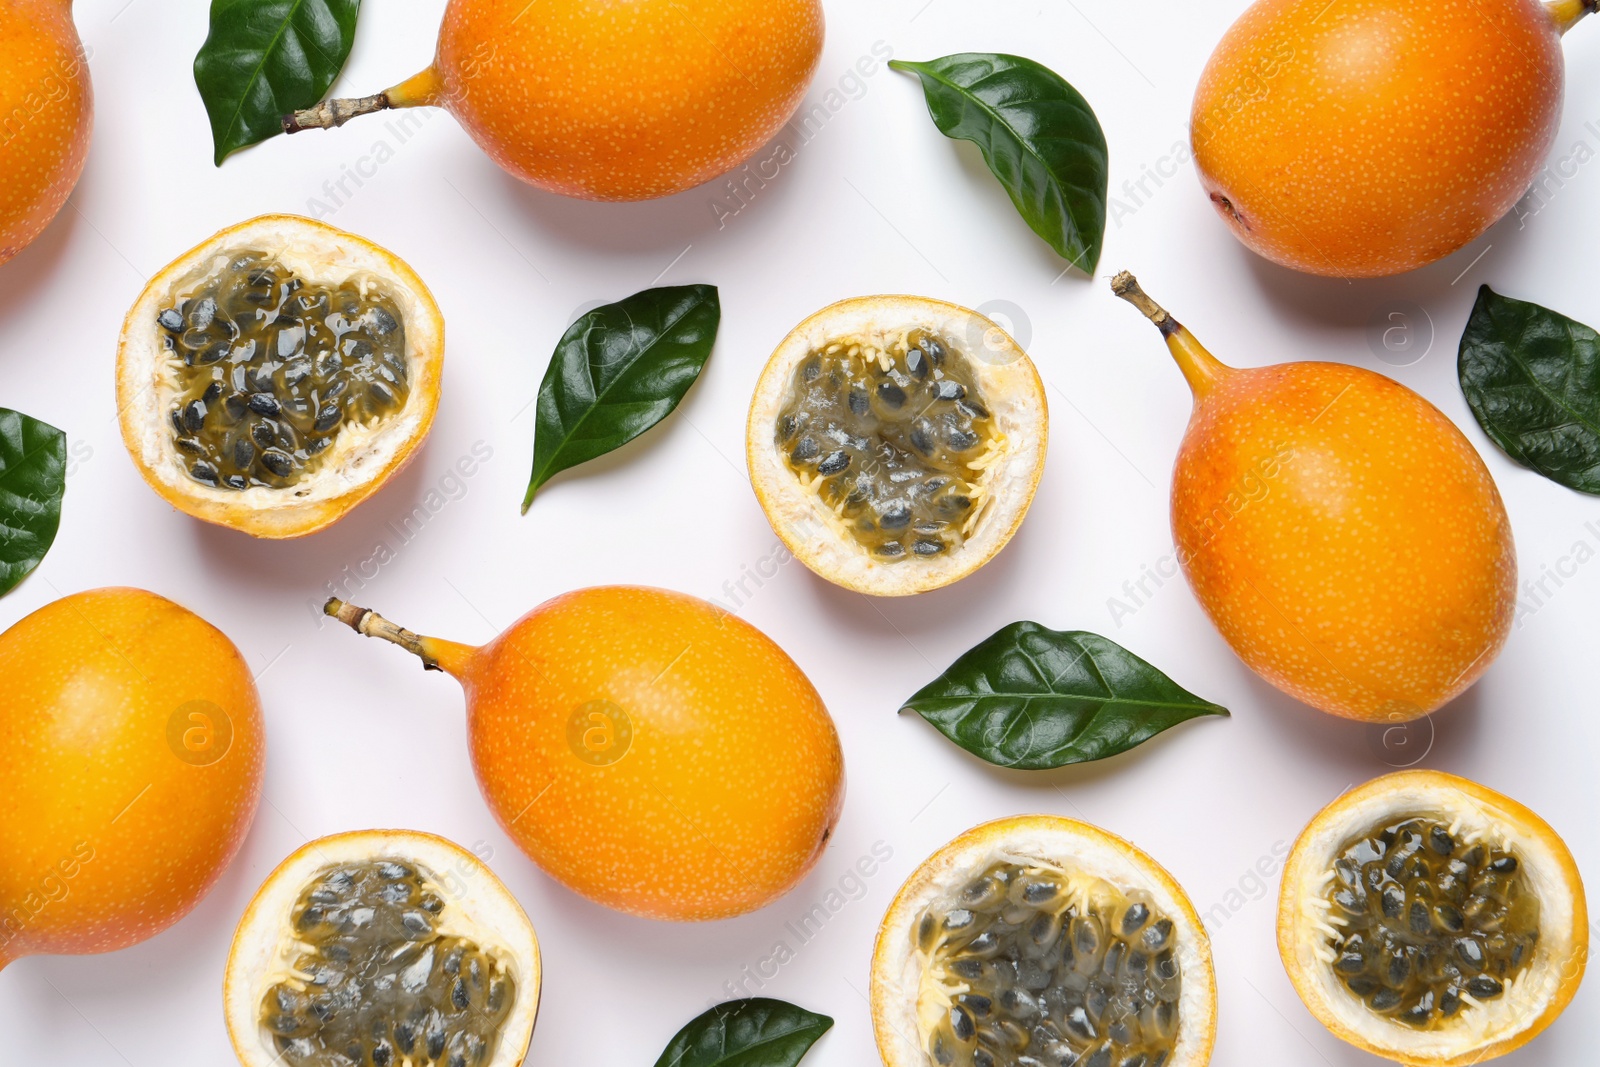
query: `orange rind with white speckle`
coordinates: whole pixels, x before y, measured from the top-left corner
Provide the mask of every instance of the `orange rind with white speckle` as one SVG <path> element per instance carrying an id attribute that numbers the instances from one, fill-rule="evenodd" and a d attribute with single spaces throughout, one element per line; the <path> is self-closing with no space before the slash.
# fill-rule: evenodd
<path id="1" fill-rule="evenodd" d="M 1203 72 L 1193 101 L 1190 136 L 1202 187 L 1235 237 L 1260 255 L 1295 270 L 1340 277 L 1389 276 L 1432 263 L 1471 242 L 1514 207 L 1544 166 L 1558 129 L 1565 80 L 1560 35 L 1592 8 L 1573 0 L 1544 4 L 1531 0 L 1419 4 L 1403 0 L 1258 0 L 1226 32 Z"/>
<path id="2" fill-rule="evenodd" d="M 1180 564 L 1196 596 L 1229 645 L 1252 670 L 1288 694 L 1335 715 L 1375 723 L 1399 723 L 1427 715 L 1464 691 L 1488 668 L 1509 635 L 1515 612 L 1516 560 L 1509 518 L 1484 461 L 1457 427 L 1427 400 L 1393 380 L 1364 369 L 1335 363 L 1293 362 L 1240 370 L 1224 365 L 1122 273 L 1112 286 L 1156 321 L 1194 394 L 1194 406 L 1172 476 L 1171 519 Z"/>
<path id="3" fill-rule="evenodd" d="M 0 114 L 4 124 L 0 134 L 0 265 L 5 263 L 38 237 L 63 206 L 75 186 L 86 160 L 92 125 L 92 92 L 86 55 L 72 20 L 70 0 L 14 0 L 0 7 Z"/>
<path id="4" fill-rule="evenodd" d="M 14 814 L 0 821 L 0 967 L 22 956 L 110 952 L 146 940 L 181 919 L 204 897 L 234 856 L 252 821 L 261 789 L 265 743 L 261 709 L 251 670 L 228 638 L 201 618 L 167 599 L 138 589 L 108 588 L 66 596 L 25 617 L 0 636 L 0 795 Z"/>
<path id="5" fill-rule="evenodd" d="M 509 837 L 551 876 L 584 897 L 622 911 L 657 919 L 710 921 L 763 907 L 792 888 L 818 860 L 842 808 L 844 761 L 835 725 L 821 699 L 801 669 L 765 634 L 719 607 L 677 592 L 615 585 L 573 591 L 540 605 L 481 649 L 416 635 L 365 609 L 330 600 L 327 612 L 364 635 L 390 640 L 459 680 L 467 693 L 470 752 L 482 794 Z"/>
<path id="6" fill-rule="evenodd" d="M 1588 915 L 1583 883 L 1571 852 L 1549 824 L 1525 806 L 1477 783 L 1441 772 L 1417 770 L 1390 774 L 1351 790 L 1327 806 L 1301 833 L 1284 868 L 1277 924 L 1278 946 L 1287 974 L 1306 1007 L 1338 1037 L 1368 1052 L 1413 1067 L 1469 1067 L 1519 1049 L 1549 1027 L 1572 1000 L 1583 978 L 1589 947 Z M 1386 921 L 1394 930 L 1386 948 L 1378 944 Z M 1393 978 L 1409 989 L 1404 997 L 1389 993 Z"/>
<path id="7" fill-rule="evenodd" d="M 741 164 L 779 133 L 796 112 L 820 60 L 825 24 L 820 0 L 634 0 L 621 4 L 608 0 L 451 0 L 445 11 L 434 62 L 428 69 L 380 94 L 355 100 L 334 100 L 285 118 L 288 131 L 337 126 L 354 116 L 393 107 L 436 106 L 447 108 L 496 164 L 523 181 L 563 195 L 594 200 L 640 200 L 671 195 L 710 180 Z"/>

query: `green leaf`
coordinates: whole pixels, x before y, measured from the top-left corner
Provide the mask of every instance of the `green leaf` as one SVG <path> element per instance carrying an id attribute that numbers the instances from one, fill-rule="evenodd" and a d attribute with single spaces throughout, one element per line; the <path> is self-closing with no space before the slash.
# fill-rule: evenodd
<path id="1" fill-rule="evenodd" d="M 294 110 L 308 108 L 320 102 L 344 65 L 353 44 L 360 0 L 211 0 L 210 32 L 194 60 L 194 78 L 211 122 L 216 166 L 233 152 L 282 132 L 281 117 Z"/>
<path id="2" fill-rule="evenodd" d="M 1464 395 L 1480 426 L 1511 459 L 1560 484 L 1585 493 L 1600 494 L 1600 334 L 1588 326 L 1536 304 L 1503 297 L 1483 285 L 1460 342 L 1457 371 Z"/>
<path id="3" fill-rule="evenodd" d="M 708 284 L 650 289 L 584 314 L 565 332 L 554 353 L 538 393 L 533 470 L 522 508 L 525 514 L 538 489 L 553 475 L 612 451 L 646 431 L 671 413 L 697 378 L 710 355 L 721 318 L 717 288 Z"/>
<path id="4" fill-rule="evenodd" d="M 832 1019 L 775 999 L 751 998 L 722 1003 L 693 1019 L 672 1039 L 657 1061 L 656 1067 L 793 1067 L 833 1024 Z"/>
<path id="5" fill-rule="evenodd" d="M 10 591 L 44 559 L 58 531 L 65 480 L 67 446 L 65 434 L 54 427 L 13 410 L 0 408 L 0 596 Z"/>
<path id="6" fill-rule="evenodd" d="M 967 53 L 924 62 L 890 61 L 893 68 L 914 73 L 920 78 L 932 119 L 946 136 L 974 142 L 1028 225 L 1060 255 L 1087 274 L 1092 274 L 1100 257 L 1106 221 L 1108 184 L 1108 152 L 1103 130 L 1086 100 L 1064 79 L 1037 62 L 1012 55 Z"/>
<path id="7" fill-rule="evenodd" d="M 1082 631 L 1061 632 L 1025 621 L 1008 625 L 960 657 L 943 675 L 914 694 L 901 709 L 915 711 L 958 745 L 990 763 L 1012 768 L 1041 769 L 1102 759 L 1129 750 L 1170 727 L 1203 715 L 1228 716 L 1227 710 L 1185 691 L 1153 666 L 1104 637 Z"/>

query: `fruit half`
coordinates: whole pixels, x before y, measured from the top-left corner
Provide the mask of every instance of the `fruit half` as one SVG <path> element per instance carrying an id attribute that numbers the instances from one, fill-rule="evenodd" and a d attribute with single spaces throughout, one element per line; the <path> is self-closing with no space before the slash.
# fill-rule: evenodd
<path id="1" fill-rule="evenodd" d="M 292 215 L 271 215 L 227 228 L 174 261 L 152 279 L 125 318 L 118 351 L 117 388 L 123 442 L 147 482 L 174 507 L 197 518 L 264 538 L 290 538 L 315 532 L 338 520 L 404 467 L 431 427 L 438 399 L 444 344 L 443 317 L 424 283 L 403 261 L 373 243 L 322 223 Z"/>
<path id="2" fill-rule="evenodd" d="M 747 460 L 753 488 L 775 532 L 791 552 L 816 573 L 848 589 L 873 595 L 905 595 L 938 588 L 968 576 L 996 555 L 1012 537 L 1029 508 L 1044 466 L 1049 418 L 1042 382 L 1026 354 L 1000 326 L 973 310 L 913 295 L 847 299 L 821 310 L 797 326 L 776 349 L 758 381 L 747 422 Z"/>
<path id="3" fill-rule="evenodd" d="M 1279 949 L 1288 975 L 1306 1006 L 1337 1036 L 1369 1052 L 1417 1067 L 1449 1067 L 1478 1063 L 1521 1047 L 1554 1021 L 1578 989 L 1589 949 L 1585 894 L 1571 853 L 1547 823 L 1517 802 L 1467 780 L 1434 771 L 1408 771 L 1385 776 L 1347 793 L 1321 812 L 1300 836 L 1285 867 L 1278 920 Z"/>
<path id="4" fill-rule="evenodd" d="M 1088 824 L 1056 816 L 1031 814 L 983 824 L 960 836 L 925 861 L 900 890 L 881 925 L 873 957 L 870 1000 L 879 1052 L 888 1067 L 1030 1067 L 1035 1064 L 1071 1064 L 1077 1067 L 1202 1067 L 1209 1061 L 1214 1040 L 1216 993 L 1209 940 L 1184 890 L 1154 860 L 1127 842 Z"/>
<path id="5" fill-rule="evenodd" d="M 336 1065 L 474 1067 L 517 1067 L 526 1054 L 539 1002 L 542 974 L 535 930 L 510 892 L 478 858 L 441 837 L 410 831 L 377 830 L 344 833 L 310 842 L 285 860 L 266 880 L 240 920 L 228 958 L 224 986 L 226 1022 L 242 1067 L 332 1067 Z"/>

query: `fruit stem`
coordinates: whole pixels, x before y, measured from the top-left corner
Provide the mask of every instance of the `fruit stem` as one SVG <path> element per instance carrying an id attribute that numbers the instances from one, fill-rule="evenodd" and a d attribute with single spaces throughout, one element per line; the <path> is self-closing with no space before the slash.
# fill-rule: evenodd
<path id="1" fill-rule="evenodd" d="M 1585 17 L 1600 10 L 1600 0 L 1551 0 L 1544 5 L 1555 21 L 1560 33 L 1564 34 Z"/>
<path id="2" fill-rule="evenodd" d="M 1161 333 L 1193 392 L 1197 397 L 1203 395 L 1232 370 L 1209 353 L 1188 330 L 1145 293 L 1131 273 L 1122 270 L 1112 279 L 1111 287 L 1114 294 L 1132 304 L 1154 323 Z"/>
<path id="3" fill-rule="evenodd" d="M 441 86 L 434 68 L 430 67 L 417 75 L 378 94 L 355 98 L 339 98 L 326 100 L 309 109 L 295 111 L 281 118 L 283 132 L 291 134 L 309 129 L 331 129 L 341 126 L 353 118 L 387 109 L 431 105 L 437 102 Z"/>
<path id="4" fill-rule="evenodd" d="M 372 610 L 349 604 L 337 598 L 330 598 L 324 605 L 324 613 L 338 620 L 364 636 L 378 638 L 400 646 L 420 658 L 426 670 L 443 671 L 459 677 L 476 650 L 468 646 L 419 635 L 391 622 Z"/>

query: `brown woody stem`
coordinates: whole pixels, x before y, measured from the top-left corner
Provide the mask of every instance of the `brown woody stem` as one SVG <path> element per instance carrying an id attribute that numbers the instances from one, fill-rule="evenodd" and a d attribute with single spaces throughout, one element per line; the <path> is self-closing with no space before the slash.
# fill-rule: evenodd
<path id="1" fill-rule="evenodd" d="M 372 610 L 349 604 L 337 598 L 331 598 L 323 605 L 325 614 L 343 623 L 364 636 L 378 638 L 395 644 L 418 656 L 427 670 L 442 670 L 437 659 L 427 648 L 421 636 L 389 621 Z"/>
<path id="2" fill-rule="evenodd" d="M 284 132 L 292 134 L 307 129 L 329 129 L 341 126 L 352 118 L 388 109 L 394 106 L 387 91 L 372 95 L 356 98 L 341 98 L 324 101 L 309 109 L 296 111 L 284 116 L 281 121 Z"/>
<path id="3" fill-rule="evenodd" d="M 1132 304 L 1156 325 L 1164 337 L 1169 337 L 1181 328 L 1180 324 L 1163 308 L 1148 296 L 1139 285 L 1136 278 L 1129 272 L 1123 270 L 1112 278 L 1111 287 L 1114 294 Z"/>

